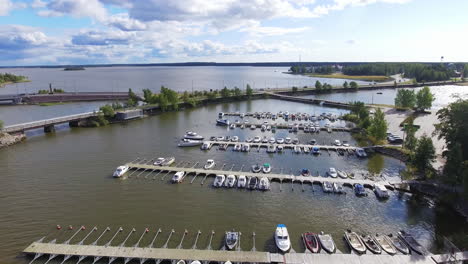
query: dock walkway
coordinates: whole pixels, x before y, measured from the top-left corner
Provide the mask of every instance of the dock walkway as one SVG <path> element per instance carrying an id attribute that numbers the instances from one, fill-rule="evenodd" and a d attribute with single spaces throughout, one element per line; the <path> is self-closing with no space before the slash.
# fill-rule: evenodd
<path id="1" fill-rule="evenodd" d="M 204 141 L 202 142 L 208 143 L 212 146 L 219 145 L 223 145 L 234 146 L 238 144 L 243 145 L 247 145 L 251 148 L 267 148 L 272 145 L 275 146 L 280 146 L 280 145 L 284 147 L 284 149 L 292 149 L 295 147 L 299 147 L 304 150 L 304 147 L 311 149 L 314 147 L 318 147 L 321 150 L 334 150 L 341 149 L 347 151 L 354 151 L 360 147 L 348 146 L 325 145 L 300 144 L 284 144 L 272 143 L 252 142 L 248 142 L 236 141 L 238 142 L 231 141 L 227 141 L 223 140 L 221 141 Z"/>

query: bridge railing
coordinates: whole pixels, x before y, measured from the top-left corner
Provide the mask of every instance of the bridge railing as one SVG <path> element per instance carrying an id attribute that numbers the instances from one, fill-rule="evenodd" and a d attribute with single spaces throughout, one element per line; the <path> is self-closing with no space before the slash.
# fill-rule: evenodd
<path id="1" fill-rule="evenodd" d="M 88 113 L 84 113 L 54 118 L 36 121 L 6 126 L 2 131 L 8 133 L 22 131 L 26 130 L 45 126 L 50 125 L 58 124 L 68 122 L 75 120 L 82 119 L 94 116 L 96 116 L 98 112 L 86 112 Z"/>

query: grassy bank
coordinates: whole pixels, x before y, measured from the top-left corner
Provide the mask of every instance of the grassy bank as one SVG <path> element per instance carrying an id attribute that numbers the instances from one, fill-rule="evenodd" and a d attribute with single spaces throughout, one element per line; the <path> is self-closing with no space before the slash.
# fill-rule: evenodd
<path id="1" fill-rule="evenodd" d="M 59 105 L 63 105 L 66 103 L 58 102 L 56 103 L 39 103 L 39 106 L 50 106 Z"/>
<path id="2" fill-rule="evenodd" d="M 366 81 L 372 81 L 381 82 L 388 81 L 392 80 L 392 78 L 387 76 L 355 76 L 340 74 L 318 74 L 308 73 L 304 75 L 313 77 L 326 78 L 345 79 L 357 80 Z"/>
<path id="3" fill-rule="evenodd" d="M 30 80 L 26 79 L 23 80 L 14 82 L 0 82 L 0 88 L 5 86 L 11 84 L 19 83 L 30 82 Z"/>

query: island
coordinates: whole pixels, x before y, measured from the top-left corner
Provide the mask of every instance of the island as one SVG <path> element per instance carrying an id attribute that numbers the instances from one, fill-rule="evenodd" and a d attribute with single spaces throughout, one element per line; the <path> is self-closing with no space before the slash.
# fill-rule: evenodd
<path id="1" fill-rule="evenodd" d="M 85 70 L 85 68 L 81 66 L 72 66 L 68 67 L 66 67 L 65 66 L 64 71 L 76 71 Z"/>

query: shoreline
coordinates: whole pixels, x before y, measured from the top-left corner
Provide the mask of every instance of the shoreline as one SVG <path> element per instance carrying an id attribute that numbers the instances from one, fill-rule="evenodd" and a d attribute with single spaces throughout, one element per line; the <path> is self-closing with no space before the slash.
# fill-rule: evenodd
<path id="1" fill-rule="evenodd" d="M 2 88 L 6 86 L 6 85 L 10 85 L 14 84 L 21 83 L 31 82 L 31 80 L 25 79 L 27 80 L 23 80 L 16 82 L 8 82 L 0 83 L 0 88 Z"/>
<path id="2" fill-rule="evenodd" d="M 394 78 L 388 76 L 372 75 L 367 76 L 361 75 L 357 76 L 340 74 L 324 74 L 306 73 L 302 73 L 282 72 L 285 74 L 298 75 L 302 76 L 315 77 L 321 78 L 338 79 L 348 80 L 355 81 L 376 82 L 380 83 L 387 82 L 395 80 Z"/>

